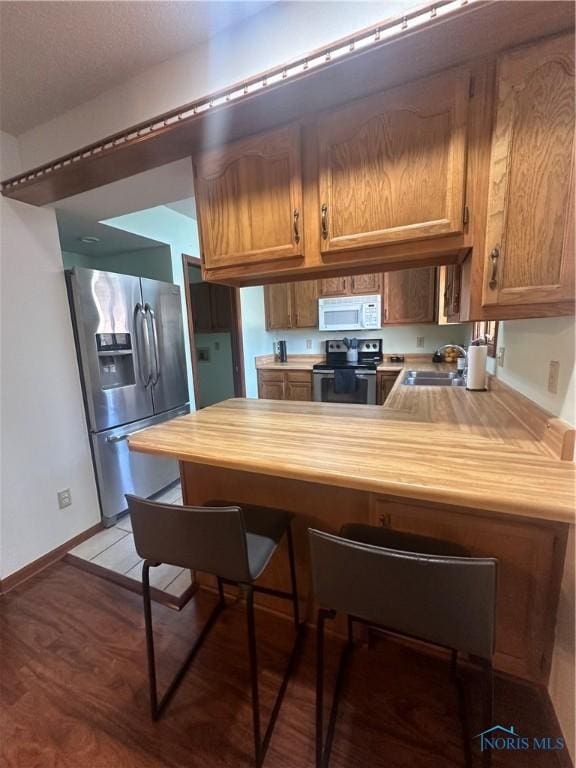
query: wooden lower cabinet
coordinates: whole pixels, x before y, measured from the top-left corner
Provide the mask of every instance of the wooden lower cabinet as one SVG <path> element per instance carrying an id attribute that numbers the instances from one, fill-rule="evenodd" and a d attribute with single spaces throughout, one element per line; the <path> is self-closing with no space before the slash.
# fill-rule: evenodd
<path id="1" fill-rule="evenodd" d="M 399 374 L 396 372 L 377 372 L 377 404 L 382 405 L 384 404 L 394 385 Z"/>
<path id="2" fill-rule="evenodd" d="M 372 497 L 370 516 L 372 524 L 383 525 L 394 530 L 424 535 L 457 543 L 466 547 L 473 556 L 494 557 L 499 561 L 495 665 L 497 669 L 539 683 L 547 683 L 554 640 L 555 618 L 566 543 L 567 526 L 559 523 L 547 523 L 524 518 L 490 515 L 477 510 L 449 509 L 436 505 L 410 501 L 406 503 L 389 497 Z"/>
<path id="3" fill-rule="evenodd" d="M 312 401 L 312 375 L 311 371 L 284 371 L 276 369 L 270 370 L 260 369 L 258 372 L 258 395 L 260 399 L 288 400 L 297 401 Z"/>

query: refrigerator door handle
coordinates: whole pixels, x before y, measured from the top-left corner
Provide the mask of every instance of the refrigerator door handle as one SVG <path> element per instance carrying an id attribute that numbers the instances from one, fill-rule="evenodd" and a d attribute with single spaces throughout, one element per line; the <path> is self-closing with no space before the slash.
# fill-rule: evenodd
<path id="1" fill-rule="evenodd" d="M 146 303 L 145 306 L 145 310 L 149 315 L 151 320 L 153 343 L 154 350 L 155 372 L 152 379 L 153 386 L 156 385 L 161 375 L 158 336 L 156 318 L 155 313 L 150 304 Z"/>
<path id="2" fill-rule="evenodd" d="M 137 302 L 134 313 L 134 325 L 136 333 L 136 341 L 138 357 L 138 365 L 140 378 L 144 387 L 148 387 L 152 378 L 150 355 L 150 341 L 145 308 Z M 139 327 L 142 331 L 143 341 L 143 355 L 146 359 L 146 376 L 144 376 L 142 369 L 142 365 L 140 356 L 142 348 L 140 341 Z"/>

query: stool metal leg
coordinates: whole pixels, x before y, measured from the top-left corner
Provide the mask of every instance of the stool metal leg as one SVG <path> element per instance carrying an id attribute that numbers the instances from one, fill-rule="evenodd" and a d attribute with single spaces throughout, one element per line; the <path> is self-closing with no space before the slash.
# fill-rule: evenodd
<path id="1" fill-rule="evenodd" d="M 491 660 L 483 660 L 484 673 L 485 699 L 484 703 L 485 709 L 484 715 L 485 721 L 484 727 L 488 728 L 492 726 L 494 722 L 494 675 Z M 484 768 L 489 768 L 492 764 L 492 751 L 490 747 L 483 752 L 483 764 Z"/>
<path id="2" fill-rule="evenodd" d="M 293 604 L 294 626 L 297 632 L 300 624 L 298 598 L 294 552 L 291 524 L 289 524 L 286 531 L 287 537 L 288 551 L 290 572 L 291 584 L 291 591 Z"/>
<path id="3" fill-rule="evenodd" d="M 260 726 L 259 689 L 258 682 L 258 667 L 255 628 L 254 603 L 254 592 L 251 586 L 245 587 L 246 593 L 246 602 L 249 652 L 250 666 L 252 706 L 255 759 L 257 768 L 261 765 L 261 758 L 260 751 L 261 747 Z"/>
<path id="4" fill-rule="evenodd" d="M 149 575 L 150 563 L 146 560 L 143 565 L 142 578 L 146 638 L 150 704 L 152 720 L 156 721 L 158 717 L 157 694 L 157 689 L 155 663 L 154 640 L 153 633 Z"/>
<path id="5" fill-rule="evenodd" d="M 159 702 L 158 701 L 152 615 L 152 609 L 150 593 L 149 572 L 150 567 L 155 567 L 160 564 L 144 560 L 142 574 L 143 598 L 146 634 L 147 654 L 151 713 L 152 720 L 158 720 L 169 703 L 176 690 L 182 681 L 189 667 L 216 619 L 222 610 L 223 604 L 219 602 L 215 607 L 209 617 L 183 663 L 175 675 Z"/>
<path id="6" fill-rule="evenodd" d="M 258 665 L 255 624 L 254 593 L 263 590 L 249 584 L 240 584 L 246 595 L 246 603 L 250 668 L 255 759 L 256 767 L 260 768 L 264 760 L 290 677 L 304 636 L 305 626 L 298 623 L 296 630 L 296 636 L 279 690 L 276 697 L 263 738 L 261 736 L 261 725 L 258 674 Z M 284 594 L 285 597 L 290 598 L 290 594 Z"/>
<path id="7" fill-rule="evenodd" d="M 221 603 L 223 607 L 225 604 L 225 600 L 223 584 L 221 577 L 217 577 L 217 582 L 219 597 L 220 603 Z"/>
<path id="8" fill-rule="evenodd" d="M 319 609 L 317 620 L 317 662 L 316 703 L 316 768 L 328 768 L 329 761 L 335 729 L 341 692 L 344 686 L 345 676 L 351 652 L 353 648 L 353 618 L 348 616 L 348 641 L 341 655 L 330 715 L 325 740 L 323 732 L 324 680 L 324 624 L 326 619 L 333 619 L 337 613 L 332 610 Z"/>
<path id="9" fill-rule="evenodd" d="M 466 768 L 472 768 L 473 762 L 470 733 L 468 722 L 466 700 L 466 692 L 458 670 L 458 651 L 455 649 L 451 649 L 450 675 L 451 680 L 457 689 L 459 714 L 461 724 L 465 762 Z"/>

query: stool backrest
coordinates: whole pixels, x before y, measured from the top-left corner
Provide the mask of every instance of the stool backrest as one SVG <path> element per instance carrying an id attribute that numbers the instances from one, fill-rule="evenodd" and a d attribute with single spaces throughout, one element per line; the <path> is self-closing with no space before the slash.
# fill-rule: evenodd
<path id="1" fill-rule="evenodd" d="M 242 511 L 238 506 L 222 507 L 189 507 L 159 503 L 130 495 L 126 496 L 131 517 L 136 549 L 142 559 L 201 571 L 236 581 L 251 581 L 248 560 L 245 525 Z"/>
<path id="2" fill-rule="evenodd" d="M 494 647 L 497 560 L 491 558 L 457 557 L 399 551 L 357 542 L 315 530 L 309 530 L 315 597 L 322 608 L 340 611 L 396 632 L 486 658 L 492 655 Z"/>

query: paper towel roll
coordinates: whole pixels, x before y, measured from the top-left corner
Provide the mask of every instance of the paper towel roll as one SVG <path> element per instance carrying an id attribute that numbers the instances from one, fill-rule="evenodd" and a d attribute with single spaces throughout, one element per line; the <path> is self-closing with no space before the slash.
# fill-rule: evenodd
<path id="1" fill-rule="evenodd" d="M 486 390 L 486 372 L 487 350 L 487 345 L 481 345 L 479 346 L 469 346 L 467 356 L 468 367 L 466 388 L 469 390 Z"/>

